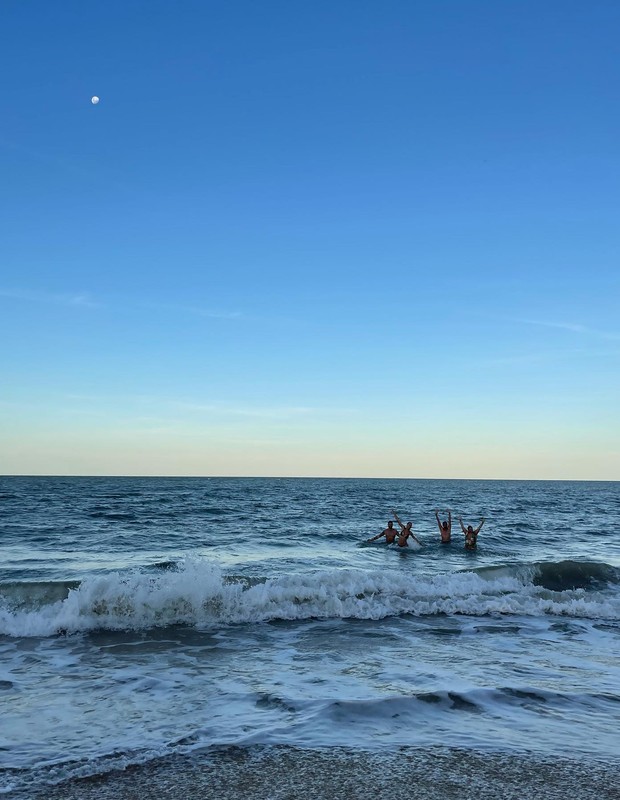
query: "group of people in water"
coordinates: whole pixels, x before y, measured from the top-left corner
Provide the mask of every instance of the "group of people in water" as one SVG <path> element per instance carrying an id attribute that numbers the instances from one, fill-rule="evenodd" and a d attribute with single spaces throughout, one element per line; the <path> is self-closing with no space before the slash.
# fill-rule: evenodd
<path id="1" fill-rule="evenodd" d="M 400 547 L 407 547 L 410 537 L 423 547 L 423 542 L 418 539 L 412 528 L 412 522 L 402 523 L 396 511 L 392 511 L 393 516 L 400 528 L 400 534 L 394 527 L 394 522 L 391 520 L 387 522 L 388 527 L 377 535 L 366 541 L 373 542 L 384 536 L 387 544 L 396 543 Z M 459 521 L 465 540 L 465 549 L 472 550 L 476 548 L 478 535 L 485 521 L 483 517 L 475 530 L 471 525 L 465 526 L 460 516 Z M 440 534 L 442 545 L 451 543 L 452 519 L 451 510 L 447 511 L 447 520 L 441 521 L 439 515 L 439 511 L 435 510 L 435 515 Z"/>

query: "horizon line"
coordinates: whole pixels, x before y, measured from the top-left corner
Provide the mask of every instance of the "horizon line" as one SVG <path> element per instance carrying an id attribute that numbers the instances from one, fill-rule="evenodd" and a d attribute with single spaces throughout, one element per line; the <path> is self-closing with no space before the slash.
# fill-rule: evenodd
<path id="1" fill-rule="evenodd" d="M 416 481 L 480 481 L 513 482 L 554 482 L 619 483 L 620 479 L 606 478 L 521 478 L 515 477 L 507 478 L 471 477 L 438 477 L 428 476 L 424 477 L 398 476 L 344 476 L 322 475 L 216 475 L 186 474 L 180 475 L 110 474 L 76 474 L 24 473 L 0 473 L 0 478 L 98 478 L 102 479 L 119 478 L 164 479 L 243 479 L 272 480 L 389 480 Z"/>

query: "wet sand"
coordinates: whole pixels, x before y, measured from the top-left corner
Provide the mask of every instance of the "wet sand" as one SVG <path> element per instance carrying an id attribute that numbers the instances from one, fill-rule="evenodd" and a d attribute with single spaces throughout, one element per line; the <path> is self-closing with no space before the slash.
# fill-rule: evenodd
<path id="1" fill-rule="evenodd" d="M 383 752 L 341 748 L 310 750 L 273 746 L 241 748 L 217 748 L 189 756 L 173 756 L 97 777 L 72 780 L 46 789 L 34 797 L 50 800 L 202 800 L 209 798 L 220 800 L 308 800 L 377 800 L 381 798 L 419 800 L 551 800 L 617 800 L 620 795 L 620 760 L 609 763 L 584 759 L 538 757 L 533 755 L 511 755 L 447 749 L 427 750 L 404 748 Z"/>

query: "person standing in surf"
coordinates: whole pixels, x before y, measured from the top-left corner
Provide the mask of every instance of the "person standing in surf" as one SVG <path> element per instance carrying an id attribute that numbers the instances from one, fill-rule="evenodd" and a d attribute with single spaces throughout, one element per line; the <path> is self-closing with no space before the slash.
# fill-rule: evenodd
<path id="1" fill-rule="evenodd" d="M 451 512 L 452 511 L 448 510 L 448 520 L 443 522 L 440 521 L 438 512 L 436 509 L 435 514 L 441 537 L 441 543 L 444 544 L 450 543 L 451 539 Z"/>
<path id="2" fill-rule="evenodd" d="M 380 533 L 366 541 L 373 542 L 384 536 L 387 544 L 392 544 L 395 542 L 397 535 L 397 531 L 393 527 L 393 521 L 389 520 L 387 524 L 388 527 Z"/>
<path id="3" fill-rule="evenodd" d="M 402 522 L 395 511 L 392 511 L 394 517 L 400 527 L 401 531 L 399 535 L 397 543 L 399 547 L 407 547 L 409 537 L 412 537 L 421 547 L 424 544 L 414 535 L 412 528 L 412 522 L 408 522 L 405 526 Z"/>
<path id="4" fill-rule="evenodd" d="M 465 549 L 470 550 L 476 549 L 478 535 L 485 521 L 485 517 L 481 519 L 479 526 L 475 529 L 469 524 L 466 529 L 460 516 L 459 519 L 461 528 L 465 536 Z"/>

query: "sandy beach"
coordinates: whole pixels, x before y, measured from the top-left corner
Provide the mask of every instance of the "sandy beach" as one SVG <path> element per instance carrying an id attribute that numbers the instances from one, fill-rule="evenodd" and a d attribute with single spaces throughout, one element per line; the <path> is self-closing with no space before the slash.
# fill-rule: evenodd
<path id="1" fill-rule="evenodd" d="M 343 748 L 308 750 L 286 747 L 234 748 L 216 749 L 186 757 L 177 756 L 92 778 L 76 780 L 46 788 L 38 797 L 50 800 L 176 800 L 195 800 L 212 797 L 221 800 L 300 800 L 311 797 L 317 800 L 362 800 L 385 797 L 419 800 L 521 800 L 564 800 L 567 796 L 577 800 L 616 800 L 620 791 L 620 763 L 563 759 L 543 759 L 529 755 L 509 755 L 445 749 L 425 750 L 406 748 L 385 752 L 368 752 Z"/>

